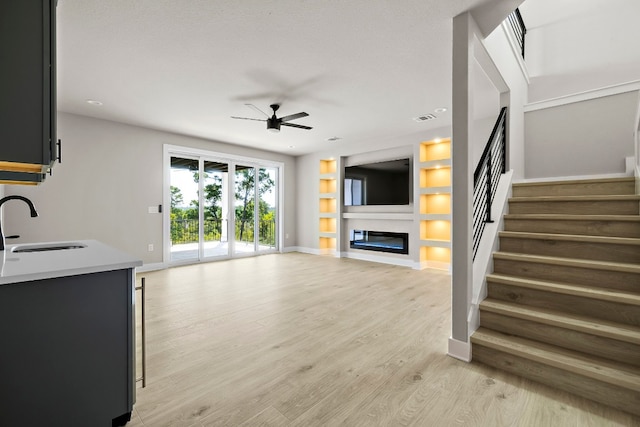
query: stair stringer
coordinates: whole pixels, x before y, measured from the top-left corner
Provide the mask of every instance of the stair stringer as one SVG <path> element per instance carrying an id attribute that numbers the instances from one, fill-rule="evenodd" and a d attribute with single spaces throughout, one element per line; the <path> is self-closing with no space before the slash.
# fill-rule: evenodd
<path id="1" fill-rule="evenodd" d="M 493 253 L 499 250 L 499 232 L 504 230 L 504 217 L 508 212 L 509 206 L 508 201 L 512 194 L 512 190 L 513 170 L 509 170 L 502 175 L 498 184 L 494 200 L 492 205 L 491 216 L 494 221 L 493 223 L 487 223 L 483 232 L 473 264 L 472 276 L 473 280 L 472 299 L 468 315 L 469 335 L 473 334 L 480 326 L 479 305 L 487 296 L 487 282 L 486 278 L 493 270 Z"/>

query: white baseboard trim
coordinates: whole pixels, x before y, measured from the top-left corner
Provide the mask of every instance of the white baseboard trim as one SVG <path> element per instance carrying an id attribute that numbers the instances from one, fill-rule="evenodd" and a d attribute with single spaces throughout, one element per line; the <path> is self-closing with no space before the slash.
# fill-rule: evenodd
<path id="1" fill-rule="evenodd" d="M 335 251 L 331 249 L 322 249 L 305 247 L 295 246 L 296 247 L 291 247 L 287 248 L 286 252 L 298 252 L 307 254 L 318 255 L 330 255 L 334 253 Z"/>
<path id="2" fill-rule="evenodd" d="M 319 255 L 321 254 L 319 249 L 306 247 L 294 246 L 295 247 L 290 247 L 286 248 L 286 252 L 297 252 L 315 255 Z"/>
<path id="3" fill-rule="evenodd" d="M 448 355 L 455 358 L 466 362 L 470 362 L 472 358 L 471 345 L 470 341 L 468 342 L 464 342 L 454 339 L 450 337 L 448 341 Z"/>
<path id="4" fill-rule="evenodd" d="M 281 252 L 283 253 L 298 252 L 305 252 L 299 247 L 295 246 L 292 246 L 288 247 L 284 247 Z"/>
<path id="5" fill-rule="evenodd" d="M 583 180 L 596 179 L 619 178 L 627 178 L 633 176 L 633 174 L 625 173 L 612 173 L 608 174 L 583 175 L 573 176 L 548 177 L 538 178 L 515 179 L 512 183 L 525 183 L 548 182 L 558 181 L 573 180 Z"/>
<path id="6" fill-rule="evenodd" d="M 531 103 L 524 106 L 524 111 L 525 113 L 538 110 L 560 106 L 583 101 L 629 92 L 640 90 L 640 80 L 639 80 L 629 82 L 605 87 L 586 91 Z"/>
<path id="7" fill-rule="evenodd" d="M 139 273 L 155 271 L 160 270 L 167 268 L 165 264 L 161 262 L 162 263 L 153 263 L 143 264 L 143 266 L 139 267 L 136 268 L 136 272 Z"/>
<path id="8" fill-rule="evenodd" d="M 341 256 L 347 258 L 380 263 L 412 268 L 415 269 L 415 264 L 416 264 L 413 260 L 371 255 L 358 253 L 354 252 L 346 251 L 341 253 Z"/>
<path id="9" fill-rule="evenodd" d="M 428 261 L 423 261 L 416 263 L 417 267 L 416 269 L 422 270 L 423 269 L 432 269 L 439 270 L 451 273 L 451 264 L 449 263 L 436 261 L 432 261 L 426 260 Z"/>

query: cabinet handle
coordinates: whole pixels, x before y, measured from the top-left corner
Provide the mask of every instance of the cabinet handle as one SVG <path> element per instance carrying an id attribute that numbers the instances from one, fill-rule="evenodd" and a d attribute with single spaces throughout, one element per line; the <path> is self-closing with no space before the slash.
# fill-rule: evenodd
<path id="1" fill-rule="evenodd" d="M 145 277 L 141 277 L 141 286 L 134 289 L 137 290 L 141 290 L 141 337 L 142 341 L 141 345 L 142 357 L 142 376 L 136 379 L 136 382 L 142 381 L 142 388 L 146 388 L 146 342 L 145 319 Z"/>
<path id="2" fill-rule="evenodd" d="M 61 156 L 62 158 L 61 140 L 62 139 L 58 139 L 58 142 L 56 143 L 57 149 L 58 154 L 57 159 L 59 163 L 62 163 Z"/>

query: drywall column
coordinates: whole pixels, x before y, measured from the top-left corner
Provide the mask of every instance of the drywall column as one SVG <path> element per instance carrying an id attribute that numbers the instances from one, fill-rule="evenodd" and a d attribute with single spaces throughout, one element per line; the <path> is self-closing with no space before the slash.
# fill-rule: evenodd
<path id="1" fill-rule="evenodd" d="M 452 185 L 452 329 L 448 350 L 449 355 L 467 361 L 471 359 L 471 348 L 469 340 L 468 315 L 472 297 L 472 199 L 473 195 L 471 134 L 473 123 L 473 47 L 473 36 L 476 25 L 471 15 L 467 12 L 453 18 L 453 98 Z"/>

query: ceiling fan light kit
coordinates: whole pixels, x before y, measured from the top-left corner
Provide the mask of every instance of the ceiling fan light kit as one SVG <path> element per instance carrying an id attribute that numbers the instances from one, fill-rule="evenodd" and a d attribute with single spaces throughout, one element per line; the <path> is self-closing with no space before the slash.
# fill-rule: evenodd
<path id="1" fill-rule="evenodd" d="M 230 118 L 237 119 L 259 121 L 265 121 L 267 124 L 267 130 L 275 133 L 279 132 L 281 126 L 287 126 L 311 131 L 312 127 L 290 123 L 289 122 L 296 119 L 309 116 L 306 112 L 302 112 L 278 118 L 275 114 L 281 106 L 278 104 L 271 104 L 270 107 L 273 111 L 271 118 L 265 113 L 254 105 L 252 104 L 244 104 L 265 115 L 267 119 L 259 119 L 233 116 Z"/>

